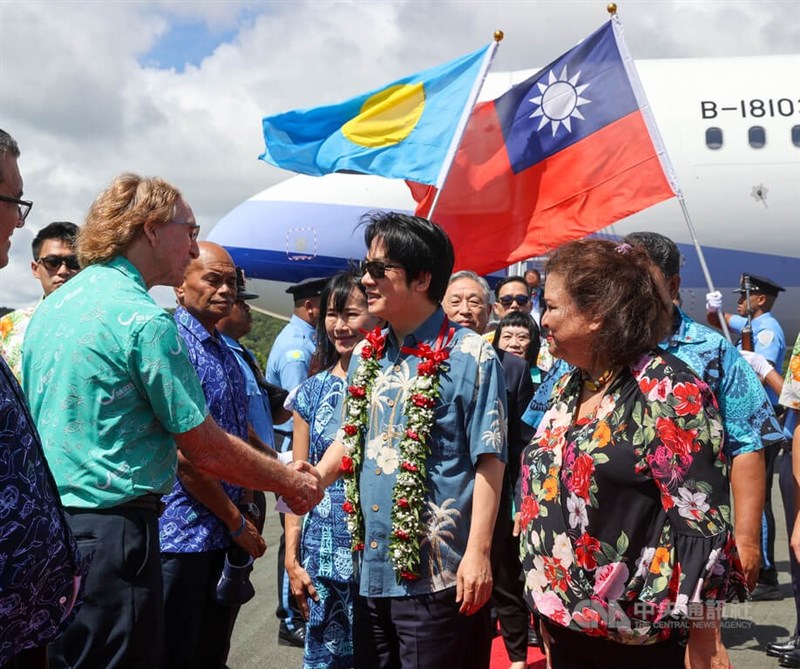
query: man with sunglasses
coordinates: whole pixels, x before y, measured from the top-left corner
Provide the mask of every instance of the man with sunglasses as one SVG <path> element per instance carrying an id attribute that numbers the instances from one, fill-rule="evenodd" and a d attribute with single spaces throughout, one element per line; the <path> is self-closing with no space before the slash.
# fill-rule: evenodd
<path id="1" fill-rule="evenodd" d="M 47 665 L 47 644 L 59 635 L 71 621 L 80 605 L 81 584 L 86 574 L 86 564 L 79 554 L 44 454 L 40 438 L 17 381 L 0 356 L 0 423 L 5 427 L 0 433 L 0 480 L 4 501 L 0 515 L 0 655 L 0 669 L 44 669 Z M 0 268 L 7 266 L 11 234 L 22 226 L 32 203 L 21 200 L 23 185 L 17 162 L 20 152 L 16 141 L 0 128 Z"/>
<path id="2" fill-rule="evenodd" d="M 31 264 L 32 275 L 41 283 L 43 295 L 35 304 L 20 308 L 7 314 L 0 319 L 0 351 L 14 374 L 19 380 L 20 376 L 21 353 L 24 335 L 31 317 L 42 300 L 74 276 L 80 269 L 74 249 L 78 228 L 73 222 L 52 222 L 37 233 L 32 243 L 33 260 Z"/>
<path id="3" fill-rule="evenodd" d="M 452 244 L 442 228 L 425 219 L 393 212 L 379 212 L 366 217 L 365 241 L 368 251 L 362 267 L 369 312 L 390 324 L 380 335 L 373 333 L 355 350 L 348 374 L 349 395 L 369 399 L 363 414 L 349 399 L 343 410 L 343 435 L 360 435 L 354 444 L 345 436 L 353 460 L 362 462 L 354 475 L 359 494 L 347 500 L 364 538 L 356 553 L 360 578 L 359 594 L 354 603 L 354 665 L 356 669 L 410 669 L 489 668 L 491 632 L 487 603 L 492 589 L 490 553 L 507 457 L 506 432 L 506 395 L 502 369 L 493 348 L 478 334 L 450 322 L 441 306 L 455 259 Z M 344 441 L 331 444 L 318 466 L 325 483 L 333 482 L 347 463 Z M 424 461 L 424 480 L 415 479 L 409 501 L 401 491 L 409 484 L 408 472 L 420 472 Z M 403 519 L 402 507 L 422 520 L 420 534 Z M 414 443 L 419 437 L 412 425 L 429 432 L 422 456 Z M 407 541 L 412 533 L 411 572 L 399 542 Z M 423 417 L 414 407 L 428 407 Z M 378 356 L 362 364 L 364 356 Z"/>
<path id="4" fill-rule="evenodd" d="M 530 315 L 532 311 L 532 304 L 530 290 L 529 286 L 521 276 L 509 276 L 504 278 L 496 284 L 495 289 L 496 299 L 494 305 L 494 310 L 498 323 L 509 311 L 519 311 Z"/>

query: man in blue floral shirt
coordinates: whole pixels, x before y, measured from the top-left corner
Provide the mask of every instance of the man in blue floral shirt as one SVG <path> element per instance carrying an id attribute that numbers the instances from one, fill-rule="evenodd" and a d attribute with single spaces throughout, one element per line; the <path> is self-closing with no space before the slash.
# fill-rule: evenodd
<path id="1" fill-rule="evenodd" d="M 355 448 L 334 442 L 319 465 L 325 483 L 337 478 L 343 469 L 357 494 L 348 496 L 345 509 L 356 521 L 356 551 L 360 552 L 360 595 L 354 603 L 355 668 L 403 668 L 488 667 L 491 638 L 487 604 L 492 588 L 490 550 L 507 456 L 505 391 L 502 369 L 493 348 L 478 334 L 449 322 L 439 304 L 445 293 L 454 260 L 452 245 L 443 230 L 427 220 L 395 213 L 379 213 L 370 218 L 364 235 L 369 254 L 363 265 L 369 312 L 386 320 L 390 327 L 382 333 L 373 333 L 355 350 L 348 377 L 350 397 L 368 399 L 364 418 L 354 418 L 349 398 L 344 409 L 342 440 L 360 432 Z M 371 376 L 364 394 L 358 387 L 366 371 Z M 419 433 L 430 431 L 426 447 L 420 448 Z"/>
<path id="2" fill-rule="evenodd" d="M 730 463 L 730 476 L 735 514 L 735 533 L 737 546 L 749 588 L 753 588 L 759 574 L 760 555 L 759 540 L 766 481 L 764 455 L 764 447 L 777 445 L 783 437 L 772 407 L 760 381 L 745 360 L 733 346 L 717 332 L 692 320 L 675 305 L 672 334 L 661 346 L 688 364 L 710 387 L 718 401 L 725 434 L 723 450 Z M 680 286 L 680 252 L 672 240 L 654 232 L 636 232 L 624 238 L 627 243 L 644 247 L 666 278 L 672 299 L 676 300 Z"/>
<path id="3" fill-rule="evenodd" d="M 164 497 L 166 508 L 159 521 L 165 606 L 166 634 L 164 666 L 178 669 L 202 666 L 224 668 L 237 609 L 217 604 L 214 594 L 223 568 L 226 551 L 233 540 L 254 558 L 262 556 L 266 546 L 252 518 L 247 518 L 239 509 L 246 492 L 243 488 L 201 473 L 179 453 L 178 476 L 169 495 Z M 248 402 L 243 375 L 236 359 L 216 328 L 217 322 L 229 314 L 237 294 L 236 266 L 224 248 L 209 242 L 199 242 L 199 256 L 189 264 L 182 284 L 175 289 L 179 306 L 174 315 L 178 330 L 186 345 L 190 361 L 197 371 L 210 414 L 222 429 L 246 441 L 248 437 Z"/>
<path id="4" fill-rule="evenodd" d="M 46 667 L 46 645 L 59 634 L 74 617 L 83 578 L 87 570 L 79 554 L 61 505 L 56 486 L 43 453 L 42 444 L 20 388 L 4 359 L 0 357 L 0 469 L 0 640 L 0 668 Z M 15 140 L 0 128 L 0 268 L 7 266 L 11 237 L 15 229 L 22 227 L 31 204 L 22 200 L 23 182 L 18 167 L 19 148 Z"/>

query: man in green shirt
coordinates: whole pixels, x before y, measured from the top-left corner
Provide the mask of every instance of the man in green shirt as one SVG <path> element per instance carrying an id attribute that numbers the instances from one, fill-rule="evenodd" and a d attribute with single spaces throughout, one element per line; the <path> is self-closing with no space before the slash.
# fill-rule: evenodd
<path id="1" fill-rule="evenodd" d="M 317 479 L 310 472 L 286 467 L 221 430 L 208 414 L 203 392 L 173 319 L 146 292 L 155 285 L 180 286 L 188 262 L 198 256 L 197 238 L 199 229 L 191 209 L 176 188 L 160 179 L 126 174 L 117 177 L 92 205 L 78 242 L 78 257 L 84 270 L 39 307 L 30 322 L 23 347 L 23 377 L 27 396 L 64 506 L 82 552 L 95 554 L 86 586 L 86 603 L 66 632 L 52 647 L 51 666 L 76 668 L 157 668 L 163 641 L 163 610 L 158 525 L 160 495 L 170 491 L 176 473 L 177 449 L 200 471 L 248 488 L 273 490 L 284 496 L 294 511 L 302 514 L 322 498 Z"/>

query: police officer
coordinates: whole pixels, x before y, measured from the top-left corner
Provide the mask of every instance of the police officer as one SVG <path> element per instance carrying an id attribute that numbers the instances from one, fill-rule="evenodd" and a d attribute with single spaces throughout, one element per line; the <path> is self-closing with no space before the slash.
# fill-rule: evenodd
<path id="1" fill-rule="evenodd" d="M 328 278 L 308 278 L 290 287 L 285 291 L 293 296 L 294 304 L 293 313 L 289 322 L 276 337 L 268 358 L 266 376 L 267 382 L 291 391 L 301 384 L 308 376 L 310 363 L 316 346 L 315 331 L 320 309 L 320 295 Z M 281 532 L 277 562 L 278 600 L 276 614 L 280 621 L 278 644 L 303 647 L 305 640 L 305 624 L 301 613 L 290 595 L 288 578 L 284 568 L 285 538 Z M 288 420 L 275 426 L 275 449 L 280 452 L 291 450 L 292 422 Z M 283 527 L 283 517 L 281 513 L 281 524 Z"/>
<path id="2" fill-rule="evenodd" d="M 740 334 L 749 321 L 752 329 L 753 351 L 764 358 L 781 375 L 786 348 L 785 336 L 782 328 L 771 312 L 778 294 L 786 289 L 767 278 L 750 274 L 742 274 L 739 287 L 734 292 L 739 294 L 736 315 L 723 313 L 731 331 Z M 771 491 L 776 459 L 780 449 L 780 444 L 765 447 L 766 469 L 767 474 L 765 506 L 762 521 L 762 565 L 757 586 L 750 595 L 754 601 L 779 600 L 782 596 L 778 582 L 774 558 L 775 524 L 771 501 Z M 713 326 L 720 327 L 719 315 L 722 311 L 722 295 L 718 290 L 706 295 L 707 320 Z M 766 387 L 767 394 L 778 415 L 783 412 L 778 405 L 778 397 L 771 388 Z M 742 351 L 743 345 L 741 338 L 736 346 Z M 767 376 L 756 370 L 762 381 Z"/>

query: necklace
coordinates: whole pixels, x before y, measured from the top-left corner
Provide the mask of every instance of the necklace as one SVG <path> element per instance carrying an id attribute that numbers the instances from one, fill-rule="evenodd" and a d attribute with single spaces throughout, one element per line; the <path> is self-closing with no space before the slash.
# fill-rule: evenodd
<path id="1" fill-rule="evenodd" d="M 438 338 L 433 347 L 423 342 L 415 350 L 404 347 L 400 351 L 422 358 L 417 367 L 417 373 L 408 386 L 403 407 L 406 423 L 398 448 L 399 471 L 393 490 L 391 516 L 392 528 L 388 550 L 399 582 L 419 579 L 420 540 L 424 532 L 423 514 L 426 490 L 426 460 L 429 450 L 428 441 L 433 423 L 433 408 L 440 393 L 439 371 L 450 355 L 446 347 L 455 329 L 449 328 L 449 336 L 445 337 L 449 323 L 445 316 Z M 380 362 L 385 348 L 385 337 L 379 327 L 366 335 L 366 342 L 360 352 L 360 362 L 354 374 L 345 399 L 343 437 L 346 454 L 342 459 L 341 470 L 345 480 L 345 501 L 342 506 L 347 516 L 347 525 L 352 537 L 351 550 L 355 552 L 364 550 L 364 525 L 359 486 L 359 481 L 364 455 L 364 442 L 368 427 L 368 414 L 374 382 L 380 371 Z"/>
<path id="2" fill-rule="evenodd" d="M 614 369 L 607 369 L 596 379 L 592 379 L 590 375 L 586 372 L 582 372 L 581 375 L 583 385 L 588 391 L 596 392 L 608 384 L 614 374 Z"/>

